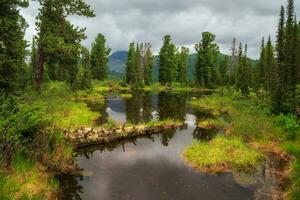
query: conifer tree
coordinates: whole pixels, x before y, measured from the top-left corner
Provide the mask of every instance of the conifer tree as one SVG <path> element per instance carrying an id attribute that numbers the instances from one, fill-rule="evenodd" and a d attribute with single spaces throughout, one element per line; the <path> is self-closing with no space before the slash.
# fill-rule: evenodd
<path id="1" fill-rule="evenodd" d="M 177 51 L 176 47 L 172 42 L 171 36 L 170 35 L 166 35 L 163 40 L 163 45 L 160 50 L 159 55 L 159 61 L 160 65 L 159 70 L 159 82 L 162 84 L 171 83 L 177 80 L 177 70 L 176 55 L 176 51 Z"/>
<path id="2" fill-rule="evenodd" d="M 285 105 L 287 109 L 287 111 L 291 111 L 295 109 L 295 105 L 296 85 L 296 62 L 295 51 L 296 43 L 295 45 L 296 39 L 295 21 L 294 4 L 294 0 L 288 0 L 287 13 L 287 17 L 285 29 L 285 58 L 286 72 L 287 76 L 284 78 L 286 78 L 287 90 L 287 97 L 285 101 Z"/>
<path id="3" fill-rule="evenodd" d="M 74 15 L 93 17 L 94 14 L 89 5 L 88 5 L 82 0 L 72 1 L 74 0 L 40 0 L 41 7 L 39 10 L 39 14 L 37 18 L 37 28 L 38 34 L 37 41 L 38 45 L 36 66 L 35 70 L 36 88 L 39 89 L 43 81 L 44 73 L 44 64 L 46 63 L 50 67 L 56 64 L 64 67 L 67 74 L 67 81 L 72 87 L 76 82 L 78 67 L 77 67 L 80 56 L 81 41 L 86 38 L 84 31 L 86 30 L 75 27 L 68 21 L 67 16 Z"/>
<path id="4" fill-rule="evenodd" d="M 91 56 L 91 60 L 92 74 L 94 79 L 100 80 L 102 81 L 106 79 L 108 75 L 108 66 L 109 56 L 111 52 L 111 48 L 107 47 L 106 45 L 106 41 L 105 36 L 100 33 L 99 33 L 96 38 L 93 44 L 92 45 Z"/>
<path id="5" fill-rule="evenodd" d="M 187 67 L 189 55 L 189 49 L 185 47 L 181 47 L 181 51 L 179 52 L 178 53 L 178 77 L 177 81 L 182 84 L 186 84 L 187 82 Z"/>
<path id="6" fill-rule="evenodd" d="M 91 67 L 90 54 L 88 49 L 84 47 L 82 47 L 81 50 L 81 54 L 79 70 L 77 81 L 78 89 L 84 90 L 87 89 L 91 89 L 92 87 L 92 80 Z"/>
<path id="7" fill-rule="evenodd" d="M 268 97 L 271 97 L 274 93 L 276 88 L 274 87 L 276 84 L 275 80 L 276 76 L 275 59 L 274 52 L 274 48 L 271 41 L 271 37 L 269 35 L 268 41 L 265 48 L 265 82 L 265 87 L 267 94 Z"/>
<path id="8" fill-rule="evenodd" d="M 26 43 L 24 39 L 25 30 L 27 25 L 24 19 L 20 14 L 20 8 L 28 6 L 28 0 L 14 0 L 4 1 L 2 0 L 0 8 L 0 88 L 4 89 L 7 91 L 11 91 L 15 90 L 19 85 L 19 81 L 25 75 L 21 72 L 25 66 Z"/>
<path id="9" fill-rule="evenodd" d="M 153 66 L 153 60 L 154 58 L 151 50 L 151 46 L 152 45 L 148 44 L 146 50 L 145 56 L 144 73 L 144 81 L 145 85 L 151 85 L 153 82 L 152 74 Z"/>
<path id="10" fill-rule="evenodd" d="M 196 78 L 198 82 L 201 86 L 209 88 L 213 88 L 215 86 L 216 74 L 215 67 L 216 63 L 216 59 L 218 55 L 219 51 L 219 49 L 218 45 L 214 43 L 215 39 L 215 35 L 212 35 L 214 34 L 208 32 L 204 32 L 202 35 L 202 41 L 194 46 L 197 52 L 196 74 Z"/>
<path id="11" fill-rule="evenodd" d="M 238 60 L 238 64 L 237 79 L 236 83 L 237 82 L 236 86 L 238 90 L 242 90 L 241 91 L 244 96 L 248 96 L 251 82 L 251 68 L 249 63 L 249 59 L 247 57 L 247 44 L 245 45 L 245 49 L 243 53 L 243 47 L 241 43 L 240 43 L 239 47 Z"/>
<path id="12" fill-rule="evenodd" d="M 135 63 L 135 51 L 136 53 L 135 47 L 135 43 L 133 42 L 131 43 L 130 43 L 129 47 L 127 60 L 126 65 L 126 83 L 129 84 L 133 84 L 134 82 L 135 76 L 134 72 L 135 73 L 134 69 Z"/>
<path id="13" fill-rule="evenodd" d="M 256 82 L 257 88 L 260 88 L 264 86 L 265 84 L 265 71 L 266 66 L 265 61 L 266 60 L 265 53 L 266 55 L 265 41 L 263 37 L 262 41 L 260 51 L 261 49 L 260 56 L 257 66 L 256 78 Z"/>
<path id="14" fill-rule="evenodd" d="M 138 88 L 143 86 L 142 73 L 142 57 L 140 49 L 139 43 L 137 43 L 135 54 L 134 63 L 134 86 Z"/>

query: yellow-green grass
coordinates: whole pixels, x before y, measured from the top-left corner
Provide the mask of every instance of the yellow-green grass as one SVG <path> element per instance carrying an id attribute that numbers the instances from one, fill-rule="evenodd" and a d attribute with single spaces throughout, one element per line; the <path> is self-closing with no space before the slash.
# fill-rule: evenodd
<path id="1" fill-rule="evenodd" d="M 198 169 L 203 172 L 208 173 L 216 173 L 225 171 L 230 170 L 239 171 L 243 171 L 248 172 L 253 170 L 260 164 L 264 161 L 264 156 L 259 152 L 246 146 L 246 145 L 241 139 L 234 137 L 218 136 L 209 142 L 195 142 L 183 152 L 183 156 L 186 161 L 192 166 Z"/>
<path id="2" fill-rule="evenodd" d="M 227 132 L 227 134 L 239 136 L 248 141 L 258 140 L 267 142 L 271 140 L 278 141 L 282 141 L 285 136 L 285 129 L 276 123 L 276 116 L 272 115 L 268 109 L 263 106 L 259 105 L 259 103 L 255 102 L 250 99 L 242 99 L 236 100 L 229 96 L 224 96 L 212 95 L 214 96 L 209 96 L 196 100 L 194 100 L 190 103 L 197 109 L 202 110 L 206 110 L 212 113 L 213 116 L 217 118 L 221 118 L 224 113 L 228 114 L 231 118 L 231 122 L 226 123 L 224 128 Z"/>
<path id="3" fill-rule="evenodd" d="M 17 154 L 14 158 L 12 162 L 11 168 L 7 171 L 5 176 L 0 174 L 0 200 L 10 200 L 29 199 L 33 200 L 46 199 L 51 199 L 55 198 L 55 195 L 58 190 L 58 181 L 55 179 L 50 177 L 49 174 L 45 173 L 43 167 L 27 158 L 26 158 L 21 155 Z"/>
<path id="4" fill-rule="evenodd" d="M 119 96 L 123 99 L 129 99 L 133 98 L 133 95 L 131 94 L 122 94 Z"/>
<path id="5" fill-rule="evenodd" d="M 223 129 L 226 125 L 226 123 L 224 119 L 222 118 L 215 118 L 211 119 L 207 119 L 203 120 L 197 122 L 197 126 L 198 128 L 207 129 Z"/>
<path id="6" fill-rule="evenodd" d="M 94 112 L 89 109 L 83 100 L 92 100 L 104 103 L 102 95 L 92 91 L 81 91 L 73 92 L 65 83 L 61 82 L 50 82 L 43 87 L 41 93 L 32 92 L 26 96 L 22 96 L 25 104 L 40 107 L 45 111 L 45 118 L 48 118 L 53 126 L 66 129 L 70 128 L 74 129 L 87 126 L 95 126 L 94 121 L 100 117 L 100 113 Z"/>

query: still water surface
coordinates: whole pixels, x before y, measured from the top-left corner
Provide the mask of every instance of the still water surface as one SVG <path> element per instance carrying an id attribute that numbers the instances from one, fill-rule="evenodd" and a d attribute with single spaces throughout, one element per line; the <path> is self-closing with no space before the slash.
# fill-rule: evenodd
<path id="1" fill-rule="evenodd" d="M 91 109 L 101 113 L 102 117 L 98 119 L 98 123 L 105 123 L 111 118 L 115 121 L 122 123 L 129 122 L 133 123 L 146 122 L 170 118 L 184 121 L 187 126 L 181 129 L 167 131 L 158 135 L 137 138 L 129 141 L 123 141 L 104 146 L 96 146 L 78 150 L 77 160 L 79 167 L 83 169 L 83 176 L 62 176 L 60 179 L 60 199 L 107 200 L 193 200 L 199 199 L 208 200 L 241 200 L 254 199 L 258 198 L 258 191 L 262 189 L 263 180 L 256 179 L 253 182 L 253 177 L 248 177 L 244 180 L 240 177 L 231 173 L 225 173 L 215 176 L 203 174 L 190 167 L 182 160 L 181 155 L 182 151 L 195 140 L 208 140 L 212 138 L 214 134 L 195 128 L 196 121 L 207 116 L 203 113 L 196 112 L 189 106 L 188 102 L 191 98 L 200 96 L 195 94 L 172 94 L 163 92 L 159 94 L 141 93 L 136 93 L 132 99 L 124 100 L 116 96 L 108 96 L 104 107 L 94 103 L 86 102 Z M 260 200 L 268 198 L 260 196 Z"/>

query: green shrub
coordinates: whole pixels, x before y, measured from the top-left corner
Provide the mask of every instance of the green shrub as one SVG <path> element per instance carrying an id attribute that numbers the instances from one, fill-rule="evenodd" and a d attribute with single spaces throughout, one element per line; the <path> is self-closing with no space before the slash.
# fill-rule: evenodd
<path id="1" fill-rule="evenodd" d="M 282 114 L 280 114 L 277 118 L 277 120 L 278 124 L 286 129 L 287 133 L 287 139 L 290 140 L 295 140 L 297 133 L 299 129 L 299 127 L 296 116 L 295 116 L 291 114 L 286 115 Z"/>
<path id="2" fill-rule="evenodd" d="M 12 155 L 15 149 L 20 148 L 29 141 L 33 139 L 38 131 L 46 125 L 48 120 L 45 116 L 46 111 L 39 106 L 31 105 L 32 106 L 19 104 L 16 98 L 9 96 L 2 92 L 0 95 L 0 157 L 0 162 L 3 157 L 11 158 Z"/>

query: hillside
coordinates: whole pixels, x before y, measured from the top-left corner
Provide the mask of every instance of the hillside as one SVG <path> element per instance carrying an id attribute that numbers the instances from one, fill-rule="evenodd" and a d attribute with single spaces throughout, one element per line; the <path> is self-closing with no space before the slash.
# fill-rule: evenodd
<path id="1" fill-rule="evenodd" d="M 116 51 L 110 56 L 109 63 L 109 73 L 111 78 L 117 79 L 119 80 L 123 78 L 125 72 L 127 56 L 128 56 L 128 52 L 126 51 Z M 189 57 L 187 73 L 188 77 L 188 80 L 193 80 L 194 75 L 195 71 L 194 67 L 196 62 L 196 54 L 190 54 Z M 154 58 L 154 62 L 153 75 L 154 81 L 158 81 L 159 61 L 159 57 L 156 55 Z M 223 60 L 225 55 L 221 53 L 220 53 L 217 63 L 221 62 L 221 60 Z M 252 65 L 255 65 L 257 61 L 255 60 L 251 60 Z"/>

